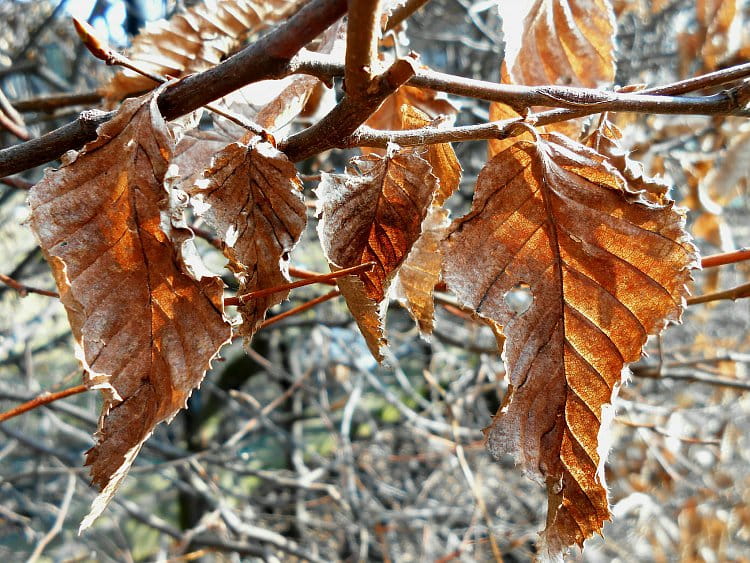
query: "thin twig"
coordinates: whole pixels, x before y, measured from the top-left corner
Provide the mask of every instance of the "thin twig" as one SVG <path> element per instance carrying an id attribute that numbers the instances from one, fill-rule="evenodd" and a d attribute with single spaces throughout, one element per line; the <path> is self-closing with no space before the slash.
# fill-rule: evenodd
<path id="1" fill-rule="evenodd" d="M 261 329 L 266 328 L 288 317 L 293 316 L 308 310 L 320 304 L 341 295 L 339 289 L 334 289 L 326 294 L 308 301 L 263 321 L 260 326 Z"/>
<path id="2" fill-rule="evenodd" d="M 21 297 L 25 297 L 30 293 L 34 293 L 51 297 L 59 298 L 59 294 L 56 292 L 25 285 L 4 274 L 0 274 L 0 282 L 17 291 Z"/>
<path id="3" fill-rule="evenodd" d="M 83 393 L 90 389 L 85 385 L 81 384 L 56 392 L 45 392 L 31 400 L 16 407 L 4 413 L 0 413 L 0 422 L 4 422 L 19 415 L 39 407 L 70 396 Z"/>
<path id="4" fill-rule="evenodd" d="M 372 261 L 356 266 L 335 271 L 327 274 L 323 274 L 318 277 L 312 277 L 279 286 L 259 290 L 235 297 L 227 298 L 223 301 L 225 306 L 236 306 L 247 302 L 247 301 L 280 292 L 316 283 L 328 281 L 349 275 L 356 274 L 369 270 L 375 265 Z"/>
<path id="5" fill-rule="evenodd" d="M 50 529 L 42 538 L 36 546 L 28 561 L 29 563 L 33 563 L 38 560 L 45 548 L 57 535 L 62 529 L 66 517 L 69 511 L 75 489 L 76 479 L 75 473 L 71 472 L 69 474 L 65 493 L 55 521 Z"/>
<path id="6" fill-rule="evenodd" d="M 687 298 L 686 302 L 689 305 L 693 305 L 722 300 L 733 300 L 750 297 L 750 282 L 730 289 Z"/>
<path id="7" fill-rule="evenodd" d="M 98 104 L 103 100 L 103 95 L 97 91 L 87 92 L 69 94 L 54 94 L 14 101 L 11 102 L 14 108 L 21 112 L 41 112 L 50 113 L 60 108 L 82 105 Z"/>
<path id="8" fill-rule="evenodd" d="M 702 268 L 708 268 L 726 265 L 739 262 L 741 261 L 750 260 L 750 248 L 744 248 L 734 251 L 707 256 L 702 258 L 701 263 Z"/>

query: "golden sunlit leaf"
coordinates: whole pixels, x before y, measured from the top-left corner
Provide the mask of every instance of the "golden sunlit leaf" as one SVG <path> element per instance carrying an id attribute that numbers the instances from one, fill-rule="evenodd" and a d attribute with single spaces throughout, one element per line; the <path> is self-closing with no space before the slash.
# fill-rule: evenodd
<path id="1" fill-rule="evenodd" d="M 520 141 L 491 160 L 479 175 L 471 212 L 454 222 L 444 243 L 444 280 L 462 303 L 502 326 L 506 339 L 504 354 L 510 390 L 486 434 L 488 448 L 495 456 L 511 451 L 528 474 L 547 485 L 549 508 L 541 552 L 551 557 L 597 532 L 610 516 L 603 474 L 604 449 L 600 437 L 612 410 L 607 406 L 620 384 L 624 365 L 639 359 L 647 336 L 659 332 L 668 320 L 679 321 L 691 268 L 697 266 L 697 253 L 684 230 L 684 217 L 670 202 L 657 206 L 629 188 L 625 179 L 603 156 L 560 135 L 553 134 L 532 141 Z"/>
<path id="2" fill-rule="evenodd" d="M 424 113 L 431 119 L 444 115 L 455 116 L 459 110 L 447 99 L 434 90 L 415 87 L 404 85 L 387 97 L 375 113 L 369 117 L 365 124 L 370 127 L 381 130 L 392 130 L 401 128 L 402 120 L 401 108 L 405 105 L 413 107 Z M 382 149 L 371 149 L 363 148 L 364 151 L 384 153 Z"/>
<path id="3" fill-rule="evenodd" d="M 699 34 L 702 40 L 701 53 L 704 71 L 709 71 L 717 69 L 722 59 L 728 57 L 734 51 L 739 48 L 739 33 L 740 17 L 738 17 L 738 9 L 737 0 L 696 0 L 695 6 L 697 19 L 700 27 Z"/>
<path id="4" fill-rule="evenodd" d="M 609 0 L 535 0 L 532 4 L 528 2 L 501 2 L 498 7 L 503 21 L 503 31 L 506 43 L 505 56 L 501 71 L 501 83 L 534 86 L 551 84 L 594 88 L 612 84 L 615 76 L 615 48 L 616 24 Z M 574 139 L 579 132 L 582 121 L 578 119 L 545 126 L 545 132 L 557 131 Z M 519 115 L 515 109 L 498 102 L 492 102 L 490 106 L 490 117 L 493 121 L 515 117 Z M 490 141 L 490 156 L 497 154 L 513 143 L 506 140 Z"/>
<path id="5" fill-rule="evenodd" d="M 439 180 L 440 186 L 435 198 L 434 205 L 441 206 L 459 187 L 463 170 L 450 143 L 425 145 L 423 156 L 429 163 L 432 168 L 432 172 Z M 400 108 L 400 121 L 396 129 L 404 130 L 421 128 L 431 125 L 441 126 L 440 124 L 431 121 L 429 116 L 414 106 L 405 105 Z"/>
<path id="6" fill-rule="evenodd" d="M 528 6 L 528 2 L 503 2 L 498 5 L 503 19 L 503 29 L 506 45 L 505 58 L 509 77 L 514 84 L 536 85 L 551 84 L 594 88 L 613 83 L 615 71 L 615 24 L 613 11 L 609 0 L 535 0 L 523 15 L 524 6 Z"/>
<path id="7" fill-rule="evenodd" d="M 295 168 L 285 155 L 257 136 L 245 143 L 239 142 L 228 145 L 216 155 L 210 168 L 204 172 L 204 179 L 193 192 L 197 207 L 208 206 L 204 212 L 207 220 L 215 227 L 219 237 L 225 244 L 224 253 L 229 259 L 229 266 L 235 273 L 240 282 L 239 295 L 288 283 L 289 255 L 304 229 L 306 222 L 306 208 L 301 195 L 302 187 Z M 289 295 L 287 291 L 251 299 L 238 307 L 244 321 L 238 331 L 248 342 L 263 320 L 268 309 L 284 300 Z"/>
<path id="8" fill-rule="evenodd" d="M 138 451 L 158 423 L 171 420 L 203 378 L 212 358 L 230 337 L 230 328 L 223 316 L 223 284 L 218 277 L 195 277 L 185 259 L 193 233 L 175 223 L 177 210 L 170 207 L 170 195 L 163 182 L 174 144 L 155 103 L 156 94 L 126 101 L 114 118 L 99 128 L 98 137 L 57 171 L 51 171 L 30 191 L 31 225 L 52 268 L 75 338 L 78 357 L 84 367 L 86 385 L 103 390 L 104 402 L 95 445 L 87 454 L 85 463 L 91 467 L 92 481 L 101 491 L 81 527 L 86 529 L 103 510 L 126 475 Z"/>
<path id="9" fill-rule="evenodd" d="M 319 218 L 318 231 L 324 252 L 333 269 L 347 268 L 370 262 L 376 263 L 373 269 L 358 276 L 362 283 L 338 280 L 343 294 L 374 356 L 381 361 L 383 344 L 382 316 L 378 310 L 385 299 L 392 279 L 422 232 L 422 224 L 438 186 L 437 178 L 431 173 L 429 163 L 420 156 L 418 149 L 391 146 L 386 156 L 368 155 L 352 159 L 346 174 L 325 174 L 316 192 L 319 198 L 318 211 Z M 369 300 L 374 306 L 364 306 Z"/>
<path id="10" fill-rule="evenodd" d="M 449 214 L 447 210 L 436 206 L 431 206 L 422 226 L 423 232 L 412 248 L 406 260 L 400 268 L 393 285 L 394 294 L 395 298 L 403 302 L 410 314 L 416 321 L 421 334 L 426 335 L 431 334 L 434 326 L 434 314 L 433 291 L 440 278 L 442 263 L 442 253 L 440 244 L 450 223 L 448 218 Z"/>

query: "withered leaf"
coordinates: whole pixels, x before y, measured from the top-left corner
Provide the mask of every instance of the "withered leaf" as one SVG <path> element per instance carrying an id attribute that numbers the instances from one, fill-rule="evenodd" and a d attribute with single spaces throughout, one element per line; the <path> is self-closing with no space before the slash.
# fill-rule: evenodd
<path id="1" fill-rule="evenodd" d="M 401 107 L 405 105 L 413 107 L 424 113 L 432 120 L 442 115 L 455 116 L 459 110 L 448 100 L 440 96 L 437 91 L 404 85 L 387 97 L 375 113 L 369 117 L 365 124 L 375 129 L 386 130 L 400 129 L 402 121 Z"/>
<path id="2" fill-rule="evenodd" d="M 222 149 L 234 140 L 219 130 L 206 131 L 195 128 L 189 130 L 179 137 L 170 164 L 176 166 L 175 184 L 179 186 L 185 192 L 191 191 L 195 183 L 209 166 L 213 157 Z"/>
<path id="3" fill-rule="evenodd" d="M 551 84 L 594 88 L 611 84 L 615 75 L 615 48 L 616 26 L 613 10 L 609 0 L 536 0 L 532 3 L 502 2 L 498 6 L 503 22 L 503 31 L 506 43 L 504 66 L 500 76 L 503 83 L 536 86 Z M 574 138 L 580 130 L 581 119 L 548 125 L 544 131 L 557 131 Z M 490 104 L 490 119 L 497 120 L 518 116 L 517 111 L 499 102 Z M 490 143 L 491 156 L 505 149 L 510 144 L 500 141 Z"/>
<path id="4" fill-rule="evenodd" d="M 503 20 L 503 31 L 506 43 L 505 60 L 512 83 L 530 85 L 553 84 L 594 88 L 614 81 L 615 65 L 614 53 L 615 25 L 614 14 L 609 0 L 536 0 L 530 5 L 521 26 L 519 8 L 529 3 L 500 3 L 498 7 Z"/>
<path id="5" fill-rule="evenodd" d="M 394 297 L 404 303 L 407 309 L 416 322 L 422 335 L 431 334 L 434 326 L 434 314 L 433 291 L 439 281 L 442 267 L 442 253 L 440 244 L 450 223 L 448 218 L 449 214 L 447 210 L 436 206 L 431 206 L 422 226 L 423 232 L 412 248 L 407 258 L 398 272 L 393 285 Z"/>
<path id="6" fill-rule="evenodd" d="M 391 146 L 385 156 L 367 155 L 352 159 L 345 175 L 325 174 L 316 192 L 319 199 L 318 213 L 319 217 L 318 234 L 325 254 L 333 269 L 347 268 L 370 262 L 376 263 L 373 268 L 359 276 L 359 280 L 343 279 L 338 282 L 345 299 L 373 354 L 378 360 L 382 360 L 384 343 L 380 306 L 385 299 L 391 281 L 421 233 L 421 227 L 438 185 L 437 178 L 431 173 L 429 163 L 420 156 L 418 149 Z"/>
<path id="7" fill-rule="evenodd" d="M 156 105 L 155 95 L 126 101 L 113 119 L 99 128 L 98 137 L 59 170 L 50 172 L 30 191 L 31 223 L 55 277 L 77 346 L 77 354 L 85 369 L 87 386 L 101 389 L 105 400 L 94 447 L 87 452 L 86 462 L 91 468 L 92 482 L 101 490 L 81 528 L 89 527 L 113 496 L 142 445 L 159 422 L 171 420 L 203 378 L 212 358 L 230 337 L 230 327 L 223 317 L 223 283 L 216 277 L 197 279 L 190 272 L 183 255 L 191 231 L 173 226 L 168 193 L 163 182 L 174 145 Z"/>
<path id="8" fill-rule="evenodd" d="M 440 185 L 439 189 L 435 196 L 434 205 L 441 206 L 459 187 L 463 170 L 450 143 L 428 144 L 424 148 L 426 152 L 422 155 L 429 163 L 432 168 L 432 173 L 438 178 Z M 403 105 L 400 110 L 400 122 L 397 129 L 404 130 L 421 128 L 431 125 L 440 126 L 434 121 L 430 120 L 429 116 L 414 106 Z"/>
<path id="9" fill-rule="evenodd" d="M 136 36 L 128 53 L 131 60 L 137 63 L 139 67 L 156 75 L 178 77 L 205 70 L 219 63 L 241 45 L 250 35 L 275 22 L 283 19 L 301 3 L 295 0 L 264 0 L 260 1 L 244 0 L 206 0 L 166 20 L 160 20 L 150 23 Z M 153 81 L 130 70 L 125 70 L 115 75 L 105 89 L 106 98 L 117 101 L 132 93 L 153 88 Z"/>
<path id="10" fill-rule="evenodd" d="M 239 142 L 229 144 L 216 155 L 210 168 L 204 172 L 204 178 L 193 191 L 196 200 L 207 206 L 203 212 L 207 219 L 216 229 L 220 239 L 225 243 L 224 253 L 229 259 L 229 266 L 236 274 L 240 282 L 239 295 L 258 290 L 278 286 L 288 282 L 289 255 L 304 230 L 306 222 L 306 209 L 301 194 L 302 188 L 294 164 L 282 153 L 257 136 L 245 143 Z M 274 293 L 265 297 L 251 299 L 238 307 L 244 322 L 238 330 L 248 342 L 263 320 L 268 309 L 286 299 L 289 291 Z"/>
<path id="11" fill-rule="evenodd" d="M 607 162 L 618 170 L 628 182 L 631 191 L 641 191 L 644 198 L 654 203 L 664 204 L 669 185 L 656 179 L 645 175 L 643 166 L 638 162 L 630 158 L 629 152 L 621 146 L 622 132 L 603 115 L 595 129 L 581 141 L 586 145 L 607 158 Z"/>
<path id="12" fill-rule="evenodd" d="M 453 224 L 444 243 L 444 280 L 462 303 L 502 326 L 507 338 L 504 353 L 510 392 L 486 433 L 487 446 L 494 455 L 512 451 L 526 472 L 547 485 L 549 506 L 542 552 L 552 556 L 596 533 L 610 516 L 603 476 L 603 452 L 598 438 L 607 418 L 608 404 L 620 384 L 624 365 L 639 358 L 648 334 L 658 333 L 668 320 L 679 321 L 691 268 L 697 266 L 697 253 L 684 230 L 684 215 L 669 202 L 657 206 L 629 188 L 625 179 L 596 152 L 555 133 L 531 141 L 521 141 L 493 158 L 479 174 L 472 210 Z M 517 292 L 528 292 L 531 299 L 524 309 L 516 307 L 510 298 Z"/>

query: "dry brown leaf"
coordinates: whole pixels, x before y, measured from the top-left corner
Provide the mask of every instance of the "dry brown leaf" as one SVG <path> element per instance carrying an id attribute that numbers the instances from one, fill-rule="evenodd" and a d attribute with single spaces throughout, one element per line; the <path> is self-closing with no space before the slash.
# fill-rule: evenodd
<path id="1" fill-rule="evenodd" d="M 699 184 L 699 195 L 701 202 L 706 209 L 717 211 L 726 205 L 733 199 L 741 195 L 746 188 L 750 177 L 750 136 L 750 127 L 743 127 L 733 133 L 726 148 L 723 152 L 718 163 L 711 168 Z"/>
<path id="2" fill-rule="evenodd" d="M 184 261 L 190 230 L 173 225 L 174 210 L 169 208 L 169 194 L 163 183 L 174 144 L 155 103 L 156 94 L 124 102 L 116 117 L 99 128 L 98 137 L 57 171 L 51 171 L 30 191 L 31 225 L 50 264 L 75 337 L 77 354 L 85 369 L 87 386 L 101 389 L 105 398 L 94 448 L 87 452 L 86 462 L 91 468 L 92 481 L 101 491 L 81 527 L 87 528 L 106 506 L 127 473 L 140 448 L 159 422 L 171 420 L 202 380 L 212 358 L 230 337 L 230 328 L 223 316 L 223 285 L 219 277 L 196 279 Z"/>
<path id="3" fill-rule="evenodd" d="M 594 88 L 613 83 L 615 71 L 615 25 L 614 14 L 609 0 L 536 0 L 524 16 L 522 26 L 519 21 L 518 4 L 503 2 L 498 6 L 503 20 L 503 30 L 506 43 L 505 60 L 512 83 L 530 85 L 553 84 Z"/>
<path id="4" fill-rule="evenodd" d="M 442 255 L 440 243 L 444 237 L 449 224 L 449 212 L 441 207 L 431 206 L 422 226 L 422 234 L 413 246 L 394 281 L 393 290 L 395 298 L 404 303 L 407 309 L 416 322 L 422 335 L 428 335 L 432 333 L 434 322 L 434 314 L 433 291 L 440 278 L 442 266 Z"/>
<path id="5" fill-rule="evenodd" d="M 338 280 L 343 295 L 374 356 L 380 361 L 383 357 L 382 349 L 384 345 L 381 309 L 392 279 L 422 232 L 421 227 L 438 185 L 437 178 L 431 173 L 429 163 L 420 156 L 418 149 L 390 146 L 386 156 L 368 155 L 352 159 L 345 175 L 324 174 L 316 193 L 318 197 L 318 233 L 325 254 L 333 269 L 347 268 L 370 262 L 376 263 L 371 270 L 360 275 L 361 284 L 351 280 Z"/>
<path id="6" fill-rule="evenodd" d="M 217 64 L 234 51 L 252 34 L 273 23 L 281 20 L 298 7 L 300 2 L 296 0 L 263 0 L 259 1 L 237 0 L 220 1 L 216 0 L 206 0 L 168 19 L 150 23 L 136 36 L 128 53 L 129 57 L 141 68 L 157 75 L 179 77 L 194 72 L 200 72 Z M 105 89 L 106 98 L 117 101 L 132 93 L 154 88 L 153 81 L 129 70 L 117 73 Z"/>
<path id="7" fill-rule="evenodd" d="M 401 108 L 405 105 L 413 107 L 428 115 L 432 119 L 442 116 L 455 116 L 459 110 L 447 99 L 434 90 L 403 85 L 395 92 L 386 98 L 376 112 L 371 115 L 364 124 L 370 127 L 381 130 L 392 130 L 402 128 L 402 119 Z M 385 154 L 382 149 L 369 149 L 363 146 L 363 151 Z"/>
<path id="8" fill-rule="evenodd" d="M 672 205 L 656 206 L 628 188 L 625 179 L 599 154 L 556 133 L 532 142 L 522 141 L 493 158 L 480 173 L 470 213 L 454 222 L 444 244 L 444 279 L 459 301 L 501 325 L 507 338 L 504 353 L 510 391 L 486 433 L 488 449 L 496 455 L 512 451 L 527 473 L 547 485 L 549 508 L 541 552 L 551 557 L 597 532 L 610 516 L 603 476 L 602 431 L 612 413 L 607 405 L 620 385 L 624 364 L 639 359 L 648 334 L 659 333 L 667 320 L 679 320 L 692 267 L 697 266 L 697 254 L 683 228 L 685 216 Z M 531 298 L 523 308 L 512 303 L 519 292 Z"/>
<path id="9" fill-rule="evenodd" d="M 234 113 L 254 122 L 262 128 L 272 133 L 276 133 L 291 122 L 296 117 L 302 113 L 315 90 L 323 84 L 318 78 L 308 75 L 292 75 L 276 80 L 265 80 L 247 85 L 216 101 Z M 338 25 L 331 26 L 322 36 L 319 43 L 312 50 L 319 53 L 336 55 L 343 58 L 345 51 L 345 24 L 342 20 Z M 216 117 L 215 120 L 220 128 L 224 129 L 231 140 L 239 139 L 243 132 L 239 127 L 225 119 Z"/>
<path id="10" fill-rule="evenodd" d="M 631 191 L 641 192 L 644 198 L 656 204 L 665 204 L 669 187 L 666 183 L 644 175 L 644 169 L 642 165 L 629 157 L 629 151 L 623 148 L 620 142 L 622 135 L 621 131 L 603 115 L 596 128 L 581 142 L 607 158 L 608 163 L 616 168 L 627 181 Z"/>
<path id="11" fill-rule="evenodd" d="M 613 84 L 615 73 L 615 59 L 614 55 L 616 28 L 613 10 L 608 0 L 537 0 L 532 4 L 517 2 L 501 2 L 498 7 L 503 21 L 503 31 L 506 43 L 505 58 L 501 72 L 501 83 L 534 86 L 551 84 L 594 88 Z M 574 139 L 580 131 L 582 119 L 547 125 L 544 131 L 556 131 Z M 490 120 L 499 120 L 518 117 L 516 110 L 502 103 L 490 103 Z M 490 156 L 494 156 L 512 144 L 512 140 L 490 141 Z"/>
<path id="12" fill-rule="evenodd" d="M 229 265 L 240 281 L 239 295 L 288 283 L 289 255 L 304 230 L 306 222 L 306 208 L 301 194 L 302 186 L 293 163 L 269 143 L 255 137 L 246 143 L 239 142 L 228 145 L 216 155 L 210 168 L 204 172 L 204 178 L 192 192 L 199 210 L 215 228 L 219 237 L 225 244 L 224 253 L 229 259 Z M 244 322 L 238 330 L 248 342 L 263 320 L 268 309 L 284 300 L 289 292 L 285 291 L 250 300 L 238 307 Z"/>
<path id="13" fill-rule="evenodd" d="M 433 174 L 439 179 L 440 186 L 435 198 L 434 205 L 441 206 L 459 187 L 463 170 L 450 143 L 425 145 L 423 157 L 431 164 Z M 432 125 L 438 127 L 442 124 L 437 120 L 432 121 L 427 114 L 413 106 L 405 105 L 400 108 L 400 121 L 397 128 L 403 130 L 416 129 Z"/>
<path id="14" fill-rule="evenodd" d="M 209 167 L 212 158 L 222 149 L 233 140 L 219 130 L 206 131 L 195 128 L 188 131 L 183 135 L 179 137 L 170 164 L 176 166 L 174 183 L 182 190 L 187 192 L 191 190 L 197 180 L 201 177 L 204 170 Z"/>

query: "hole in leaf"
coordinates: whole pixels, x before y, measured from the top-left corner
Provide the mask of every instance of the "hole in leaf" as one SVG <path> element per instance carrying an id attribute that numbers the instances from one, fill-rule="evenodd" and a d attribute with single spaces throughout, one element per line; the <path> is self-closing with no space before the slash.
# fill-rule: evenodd
<path id="1" fill-rule="evenodd" d="M 520 283 L 504 294 L 504 300 L 507 307 L 517 315 L 522 315 L 529 309 L 533 302 L 533 295 L 527 283 Z"/>

